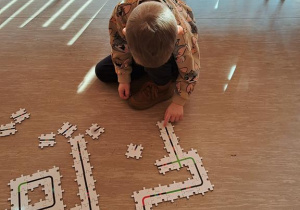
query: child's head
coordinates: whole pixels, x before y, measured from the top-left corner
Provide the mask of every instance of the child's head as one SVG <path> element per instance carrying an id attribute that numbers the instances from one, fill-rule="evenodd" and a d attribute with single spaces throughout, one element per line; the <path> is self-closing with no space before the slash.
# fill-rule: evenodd
<path id="1" fill-rule="evenodd" d="M 139 64 L 146 67 L 152 68 L 156 68 L 164 64 L 168 61 L 171 56 L 175 46 L 178 28 L 177 27 L 177 22 L 173 14 L 169 8 L 163 4 L 159 2 L 152 1 L 148 1 L 141 4 L 134 9 L 130 15 L 127 21 L 126 28 L 126 36 L 127 42 L 134 60 Z"/>

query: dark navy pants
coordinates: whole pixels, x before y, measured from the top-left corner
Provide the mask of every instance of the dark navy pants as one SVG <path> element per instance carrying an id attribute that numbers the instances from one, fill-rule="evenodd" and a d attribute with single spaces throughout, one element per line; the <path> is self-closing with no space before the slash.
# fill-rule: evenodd
<path id="1" fill-rule="evenodd" d="M 148 75 L 153 82 L 158 85 L 164 85 L 168 83 L 168 82 L 172 80 L 176 80 L 176 79 L 178 75 L 178 69 L 177 64 L 173 56 L 172 56 L 167 63 L 157 68 L 147 68 L 136 64 L 133 59 L 132 66 L 131 80 L 135 80 L 141 77 L 146 74 L 148 74 Z M 98 78 L 102 81 L 107 83 L 118 82 L 117 75 L 115 72 L 115 69 L 110 55 L 108 56 L 102 60 L 96 65 L 95 72 Z"/>

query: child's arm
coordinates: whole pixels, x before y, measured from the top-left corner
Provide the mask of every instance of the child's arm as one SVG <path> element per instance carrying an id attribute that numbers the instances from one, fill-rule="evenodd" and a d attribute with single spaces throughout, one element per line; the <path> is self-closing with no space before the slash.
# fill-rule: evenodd
<path id="1" fill-rule="evenodd" d="M 176 94 L 174 94 L 172 101 L 177 104 L 184 106 L 189 97 L 192 93 L 197 82 L 199 78 L 200 66 L 200 55 L 198 43 L 198 33 L 196 25 L 191 8 L 182 2 L 178 1 L 178 3 L 174 3 L 174 7 L 180 8 L 178 14 L 174 14 L 177 20 L 179 25 L 183 28 L 183 33 L 178 35 L 174 53 L 173 53 L 176 60 L 179 71 L 179 75 L 176 81 Z"/>
<path id="2" fill-rule="evenodd" d="M 132 58 L 131 54 L 128 49 L 127 43 L 124 35 L 122 31 L 126 24 L 127 15 L 131 9 L 131 5 L 119 3 L 115 8 L 111 16 L 109 23 L 109 29 L 111 49 L 111 54 L 112 60 L 114 64 L 116 73 L 118 76 L 118 82 L 124 84 L 128 84 L 132 81 L 130 75 L 132 71 Z"/>
<path id="3" fill-rule="evenodd" d="M 165 113 L 164 120 L 164 127 L 169 122 L 176 122 L 183 119 L 183 107 L 190 95 L 193 91 L 199 77 L 200 65 L 200 56 L 199 47 L 197 42 L 198 38 L 197 28 L 196 25 L 191 8 L 181 1 L 177 1 L 177 3 L 173 2 L 171 7 L 176 7 L 175 17 L 178 23 L 183 29 L 182 33 L 178 34 L 175 49 L 173 54 L 176 60 L 179 71 L 179 75 L 176 81 L 176 95 L 175 93 L 172 99 L 172 102 L 167 109 Z"/>

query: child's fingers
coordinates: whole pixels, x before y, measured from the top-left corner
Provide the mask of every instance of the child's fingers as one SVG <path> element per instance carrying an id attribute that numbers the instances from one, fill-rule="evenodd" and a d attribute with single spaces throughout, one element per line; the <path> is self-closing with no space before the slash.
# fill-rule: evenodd
<path id="1" fill-rule="evenodd" d="M 123 93 L 120 89 L 119 91 L 119 94 L 120 98 L 123 98 Z"/>
<path id="2" fill-rule="evenodd" d="M 130 90 L 129 89 L 125 89 L 125 94 L 126 98 L 128 98 L 130 94 Z"/>
<path id="3" fill-rule="evenodd" d="M 173 116 L 171 116 L 170 119 L 171 122 L 174 122 L 175 121 L 175 117 Z"/>
<path id="4" fill-rule="evenodd" d="M 169 114 L 166 114 L 164 121 L 164 126 L 165 128 L 168 122 L 169 122 L 170 116 Z"/>
<path id="5" fill-rule="evenodd" d="M 119 94 L 120 98 L 125 99 L 126 99 L 125 92 L 123 91 L 119 91 Z"/>

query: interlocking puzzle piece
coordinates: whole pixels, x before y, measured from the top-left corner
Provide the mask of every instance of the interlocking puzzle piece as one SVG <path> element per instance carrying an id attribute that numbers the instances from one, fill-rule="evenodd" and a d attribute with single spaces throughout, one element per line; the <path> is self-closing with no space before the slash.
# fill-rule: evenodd
<path id="1" fill-rule="evenodd" d="M 167 187 L 168 192 L 171 192 L 167 194 L 167 199 L 173 203 L 176 199 L 180 198 L 184 190 L 185 186 L 182 182 L 175 183 L 177 182 L 173 181 L 173 183 L 169 185 L 168 189 Z"/>
<path id="2" fill-rule="evenodd" d="M 168 201 L 168 194 L 159 194 L 162 192 L 167 192 L 168 190 L 168 186 L 161 186 L 159 183 L 159 186 L 154 188 L 153 191 L 154 189 L 154 195 L 160 195 L 158 196 L 154 196 L 150 201 L 151 204 L 155 204 L 156 206 L 160 203 L 166 201 Z"/>
<path id="3" fill-rule="evenodd" d="M 88 129 L 86 130 L 86 134 L 90 136 L 95 140 L 95 139 L 99 139 L 99 137 L 103 132 L 104 134 L 104 128 L 101 127 L 97 124 L 92 124 L 92 126 Z"/>
<path id="4" fill-rule="evenodd" d="M 151 195 L 153 195 L 154 194 L 153 189 L 146 189 L 144 186 L 143 190 L 141 190 L 137 192 L 133 192 L 133 195 L 130 197 L 133 197 L 136 203 L 136 209 L 150 209 L 147 207 L 151 206 L 150 207 L 152 206 L 151 199 Z M 144 208 L 145 207 L 147 208 Z"/>
<path id="5" fill-rule="evenodd" d="M 128 159 L 129 157 L 134 158 L 134 156 L 137 160 L 138 159 L 142 157 L 141 155 L 143 148 L 141 144 L 139 145 L 134 145 L 131 143 L 131 144 L 126 146 L 128 146 L 128 149 L 126 153 L 125 154 L 127 157 Z"/>
<path id="6" fill-rule="evenodd" d="M 12 208 L 12 209 L 17 208 L 20 206 L 28 205 L 27 204 L 31 201 L 28 199 L 27 192 L 27 185 L 21 184 L 22 183 L 27 182 L 28 176 L 26 176 L 20 175 L 22 176 L 15 179 L 17 180 L 10 180 L 10 183 L 8 183 L 11 189 L 11 196 L 8 200 L 10 201 Z M 20 197 L 23 199 L 19 200 L 19 198 Z"/>
<path id="7" fill-rule="evenodd" d="M 49 134 L 43 134 L 39 137 L 38 137 L 40 140 L 39 147 L 41 148 L 49 146 L 54 146 L 55 143 L 56 145 L 55 139 L 55 135 L 53 132 Z"/>
<path id="8" fill-rule="evenodd" d="M 15 123 L 13 122 L 10 123 L 5 125 L 1 125 L 0 128 L 0 137 L 9 136 L 7 135 L 15 134 L 16 130 L 17 131 L 15 127 Z"/>
<path id="9" fill-rule="evenodd" d="M 23 108 L 24 109 L 20 108 L 20 110 L 15 113 L 12 114 L 11 117 L 16 123 L 20 123 L 26 119 L 27 117 L 27 120 L 30 116 L 29 112 L 28 114 L 27 111 Z"/>
<path id="10" fill-rule="evenodd" d="M 10 198 L 12 209 L 40 209 L 44 208 L 45 209 L 50 207 L 54 209 L 63 210 L 66 206 L 63 204 L 62 197 L 63 190 L 61 188 L 60 184 L 61 184 L 60 180 L 62 176 L 61 176 L 59 172 L 59 168 L 54 166 L 55 167 L 47 171 L 39 171 L 31 175 L 18 177 L 16 180 L 11 180 L 9 184 L 11 189 L 11 198 Z M 35 188 L 40 185 L 44 186 L 44 188 L 46 199 L 32 205 L 29 204 L 30 200 L 29 201 L 27 191 Z"/>
<path id="11" fill-rule="evenodd" d="M 58 130 L 58 134 L 64 135 L 66 139 L 67 138 L 70 138 L 73 133 L 77 130 L 77 126 L 75 125 L 73 125 L 68 122 L 62 124 L 64 125 Z"/>
<path id="12" fill-rule="evenodd" d="M 160 160 L 156 160 L 156 163 L 154 165 L 158 166 L 159 172 L 160 173 L 165 175 L 165 173 L 170 171 L 171 170 L 180 170 L 181 166 L 182 167 L 178 162 L 173 164 L 174 161 L 178 161 L 177 160 L 176 156 L 163 156 L 165 157 Z"/>
<path id="13" fill-rule="evenodd" d="M 166 149 L 170 154 L 171 157 L 172 155 L 173 154 L 178 156 L 182 155 L 183 151 L 182 153 L 183 149 L 179 146 L 179 139 L 175 134 L 172 124 L 170 123 L 167 124 L 165 128 L 163 125 L 163 122 L 157 122 L 157 126 L 159 127 L 161 133 L 160 137 L 164 140 L 165 147 L 163 148 Z"/>

